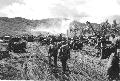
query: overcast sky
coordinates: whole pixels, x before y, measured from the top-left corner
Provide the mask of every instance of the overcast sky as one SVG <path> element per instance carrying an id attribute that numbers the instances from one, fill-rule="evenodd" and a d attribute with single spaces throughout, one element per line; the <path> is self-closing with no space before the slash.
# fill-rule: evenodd
<path id="1" fill-rule="evenodd" d="M 98 22 L 103 21 L 101 20 L 110 16 L 116 15 L 120 15 L 120 0 L 0 0 L 0 16 L 13 17 L 22 17 L 30 19 L 41 19 L 45 18 L 60 17 L 70 18 L 79 19 L 80 17 L 81 21 L 89 20 Z"/>

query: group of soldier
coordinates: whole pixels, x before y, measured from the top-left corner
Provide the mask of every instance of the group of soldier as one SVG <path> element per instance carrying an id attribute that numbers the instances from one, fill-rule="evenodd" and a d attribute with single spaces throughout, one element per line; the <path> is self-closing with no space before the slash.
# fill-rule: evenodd
<path id="1" fill-rule="evenodd" d="M 58 58 L 59 58 L 62 64 L 63 72 L 63 74 L 66 70 L 66 65 L 67 67 L 66 63 L 67 65 L 67 61 L 70 57 L 70 47 L 68 43 L 64 42 L 62 42 L 58 43 L 50 44 L 49 50 L 48 53 L 50 57 L 49 58 L 50 60 L 49 61 L 50 65 L 52 65 L 51 62 L 51 57 L 53 57 L 54 61 L 54 65 L 56 69 L 57 66 L 57 62 Z"/>
<path id="2" fill-rule="evenodd" d="M 56 68 L 58 67 L 58 64 L 57 63 L 58 63 L 59 58 L 62 64 L 62 70 L 63 70 L 63 73 L 66 73 L 68 69 L 67 69 L 67 60 L 70 59 L 70 52 L 71 50 L 82 50 L 85 44 L 88 44 L 92 42 L 89 41 L 89 38 L 86 38 L 83 36 L 80 37 L 80 38 L 72 39 L 72 38 L 64 38 L 64 39 L 62 39 L 63 37 L 61 37 L 61 35 L 60 35 L 59 39 L 56 39 L 53 37 L 54 38 L 50 37 L 50 39 L 49 40 L 47 40 L 47 44 L 49 48 L 48 55 L 49 55 L 49 64 L 51 67 L 55 67 Z M 99 51 L 100 53 L 99 53 L 101 57 L 101 59 L 106 59 L 106 58 L 109 58 L 111 56 L 111 54 L 113 54 L 114 52 L 113 59 L 111 63 L 112 66 L 108 69 L 108 74 L 110 79 L 115 79 L 115 78 L 118 78 L 119 75 L 119 52 L 120 52 L 120 37 L 119 36 L 117 38 L 115 34 L 112 34 L 108 36 L 96 36 L 95 39 L 93 39 L 94 41 L 93 41 L 94 45 L 97 49 L 99 49 Z M 8 42 L 8 48 L 7 49 L 8 51 L 12 51 L 17 53 L 25 53 L 26 52 L 25 49 L 26 49 L 26 44 L 27 42 L 26 41 L 30 41 L 30 42 L 33 42 L 34 41 L 34 38 L 31 38 L 29 40 L 27 40 L 24 37 L 23 38 L 16 37 L 14 38 L 14 37 L 12 39 L 10 39 L 10 41 Z M 46 40 L 43 40 L 43 39 L 46 39 L 46 38 L 44 38 L 42 39 L 42 43 L 44 41 L 46 42 Z M 53 60 L 53 64 L 52 64 L 52 60 Z M 25 39 L 26 41 L 24 41 Z M 40 40 L 39 42 L 41 42 Z M 114 75 L 112 75 L 113 73 Z M 41 40 L 40 38 L 39 39 Z M 24 40 L 21 40 L 24 39 Z M 1 58 L 2 59 L 2 58 Z M 53 58 L 53 59 L 52 59 Z"/>
<path id="3" fill-rule="evenodd" d="M 95 47 L 99 50 L 100 58 L 103 59 L 109 58 L 109 60 L 111 56 L 112 56 L 111 67 L 108 68 L 108 71 L 109 79 L 113 80 L 114 79 L 118 79 L 119 77 L 119 62 L 120 46 L 120 37 L 115 35 L 116 34 L 112 34 L 108 36 L 102 36 L 98 38 L 95 39 L 97 39 L 94 43 Z M 53 56 L 54 62 L 54 66 L 57 67 L 57 59 L 59 58 L 62 64 L 63 73 L 65 73 L 67 70 L 67 60 L 70 59 L 70 51 L 73 50 L 82 50 L 84 45 L 86 44 L 83 44 L 87 42 L 86 41 L 88 40 L 88 44 L 89 43 L 89 39 L 86 39 L 85 38 L 83 42 L 83 39 L 75 39 L 71 40 L 70 39 L 66 41 L 64 41 L 51 43 L 49 47 L 49 51 L 48 53 L 50 57 L 50 66 L 51 64 L 51 59 Z M 113 54 L 113 57 L 112 55 Z"/>

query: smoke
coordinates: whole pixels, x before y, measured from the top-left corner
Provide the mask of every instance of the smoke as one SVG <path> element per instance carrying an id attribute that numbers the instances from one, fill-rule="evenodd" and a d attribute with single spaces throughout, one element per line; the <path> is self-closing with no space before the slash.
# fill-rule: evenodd
<path id="1" fill-rule="evenodd" d="M 57 34 L 62 33 L 67 34 L 67 31 L 69 28 L 70 23 L 74 20 L 70 20 L 62 19 L 61 22 L 60 21 L 58 26 L 58 22 L 53 24 L 54 25 L 49 25 L 49 27 L 45 24 L 43 24 L 39 26 L 37 26 L 37 27 L 33 29 L 34 28 L 29 29 L 29 30 L 32 34 L 37 35 L 37 32 L 39 35 L 39 32 L 48 32 L 52 34 Z"/>

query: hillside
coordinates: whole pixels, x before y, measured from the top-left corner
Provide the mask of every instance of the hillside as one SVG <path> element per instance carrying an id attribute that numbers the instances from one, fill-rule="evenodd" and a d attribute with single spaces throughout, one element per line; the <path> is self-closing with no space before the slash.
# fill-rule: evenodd
<path id="1" fill-rule="evenodd" d="M 79 34 L 81 34 L 83 28 L 84 29 L 88 26 L 84 23 L 82 23 L 78 21 L 64 18 L 51 18 L 39 20 L 31 20 L 19 17 L 12 18 L 4 17 L 0 17 L 0 36 L 2 36 L 6 34 L 13 35 L 29 34 L 31 34 L 37 36 L 41 34 L 47 35 L 50 34 L 55 34 L 62 33 L 66 34 L 68 29 L 70 28 L 73 30 L 71 30 L 73 34 L 75 33 L 74 30 L 74 28 L 77 28 L 79 31 L 77 33 L 79 37 Z M 95 23 L 91 23 L 94 29 L 96 30 L 100 30 L 100 24 Z M 93 32 L 90 27 L 89 32 Z"/>
<path id="2" fill-rule="evenodd" d="M 55 33 L 59 31 L 59 30 L 62 31 L 61 29 L 62 23 L 62 21 L 66 20 L 65 21 L 68 19 L 51 18 L 39 20 L 31 20 L 19 17 L 12 18 L 4 17 L 0 17 L 0 36 L 4 35 L 5 34 L 14 35 L 19 34 L 17 35 L 22 34 L 36 34 L 34 35 L 42 33 L 41 31 L 45 32 L 46 31 L 52 33 L 50 32 L 54 33 L 55 31 Z"/>

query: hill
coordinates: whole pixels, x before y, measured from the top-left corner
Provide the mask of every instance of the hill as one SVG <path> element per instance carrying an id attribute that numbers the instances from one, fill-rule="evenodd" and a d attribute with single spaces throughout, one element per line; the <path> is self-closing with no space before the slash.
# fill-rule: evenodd
<path id="1" fill-rule="evenodd" d="M 62 33 L 66 34 L 68 29 L 71 28 L 73 29 L 72 32 L 73 33 L 75 33 L 74 30 L 74 28 L 80 29 L 79 30 L 78 34 L 81 34 L 82 30 L 81 32 L 81 29 L 84 29 L 88 26 L 84 23 L 81 23 L 80 21 L 68 19 L 66 18 L 51 18 L 39 20 L 31 20 L 19 17 L 12 18 L 4 17 L 0 17 L 0 36 L 7 35 L 5 34 L 10 35 L 19 35 L 28 34 L 32 35 L 30 34 L 37 36 L 41 34 L 47 35 L 50 34 L 55 34 Z M 97 30 L 101 29 L 100 28 L 100 24 L 94 23 L 90 23 L 92 24 L 94 29 Z M 111 18 L 108 18 L 112 20 L 113 18 L 112 16 Z M 91 28 L 89 31 L 90 32 L 92 32 Z M 114 18 L 115 19 L 116 15 Z"/>
<path id="2" fill-rule="evenodd" d="M 4 17 L 0 17 L 0 36 L 2 36 L 6 34 L 13 35 L 28 34 L 32 34 L 36 35 L 41 33 L 44 32 L 44 33 L 46 32 L 53 33 L 62 32 L 62 28 L 61 28 L 63 21 L 65 21 L 68 19 L 53 18 L 44 19 L 40 20 L 31 20 L 19 17 L 12 18 Z"/>

